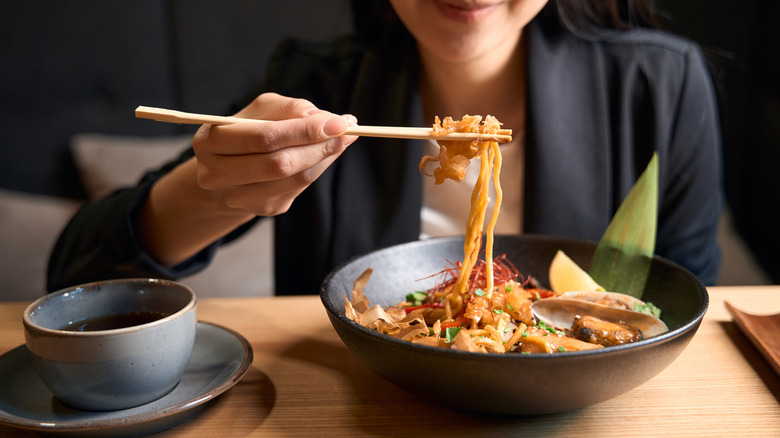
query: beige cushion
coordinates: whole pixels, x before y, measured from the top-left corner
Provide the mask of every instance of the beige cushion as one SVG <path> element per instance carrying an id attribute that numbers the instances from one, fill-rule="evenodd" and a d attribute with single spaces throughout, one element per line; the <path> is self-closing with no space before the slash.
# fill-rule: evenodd
<path id="1" fill-rule="evenodd" d="M 89 198 L 93 200 L 102 198 L 118 188 L 135 184 L 145 172 L 159 167 L 163 164 L 174 159 L 190 145 L 192 136 L 130 137 L 87 133 L 74 136 L 71 141 L 71 152 L 80 178 Z"/>
<path id="2" fill-rule="evenodd" d="M 82 204 L 78 201 L 50 196 L 36 195 L 15 191 L 0 189 L 0 245 L 0 301 L 30 301 L 46 294 L 46 271 L 49 255 L 63 227 Z"/>

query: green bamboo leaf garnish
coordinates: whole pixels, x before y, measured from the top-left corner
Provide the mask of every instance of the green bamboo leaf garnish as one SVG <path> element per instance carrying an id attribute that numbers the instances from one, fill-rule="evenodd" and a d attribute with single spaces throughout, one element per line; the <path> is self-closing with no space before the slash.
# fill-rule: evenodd
<path id="1" fill-rule="evenodd" d="M 594 280 L 608 291 L 621 292 L 641 299 L 646 284 L 655 247 L 657 223 L 658 197 L 658 157 L 656 152 L 644 171 L 623 201 L 598 244 L 591 263 L 589 273 Z"/>

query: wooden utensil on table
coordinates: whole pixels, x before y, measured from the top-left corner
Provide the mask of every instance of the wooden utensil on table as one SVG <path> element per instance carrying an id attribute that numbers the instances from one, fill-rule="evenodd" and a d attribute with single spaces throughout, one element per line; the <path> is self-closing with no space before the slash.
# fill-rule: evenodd
<path id="1" fill-rule="evenodd" d="M 734 319 L 735 323 L 748 338 L 770 364 L 777 375 L 780 376 L 780 314 L 768 315 L 755 315 L 743 312 L 726 301 L 725 306 Z"/>
<path id="2" fill-rule="evenodd" d="M 500 143 L 506 143 L 512 140 L 512 132 L 509 128 L 500 130 L 495 134 L 469 133 L 450 133 L 436 136 L 431 128 L 409 127 L 365 126 L 356 125 L 348 128 L 344 135 L 350 135 L 374 137 L 443 140 L 466 141 L 482 140 L 487 141 L 494 141 Z M 220 116 L 192 113 L 152 107 L 140 106 L 135 111 L 136 117 L 163 122 L 182 124 L 214 124 L 218 125 L 240 123 L 268 123 L 264 120 Z"/>

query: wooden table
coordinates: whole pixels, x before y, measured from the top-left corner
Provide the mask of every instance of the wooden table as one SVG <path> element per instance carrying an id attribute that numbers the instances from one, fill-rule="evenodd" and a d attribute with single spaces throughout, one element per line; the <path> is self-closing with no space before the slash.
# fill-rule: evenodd
<path id="1" fill-rule="evenodd" d="M 159 434 L 163 437 L 194 436 L 202 437 L 379 436 L 586 436 L 615 437 L 638 436 L 680 437 L 747 436 L 780 437 L 780 379 L 736 328 L 723 305 L 726 299 L 743 310 L 758 313 L 780 312 L 780 286 L 710 288 L 710 308 L 697 334 L 681 356 L 667 369 L 645 384 L 612 400 L 575 412 L 528 418 L 498 418 L 467 414 L 429 403 L 389 383 L 369 370 L 348 351 L 334 332 L 318 297 L 204 299 L 199 302 L 199 319 L 233 328 L 249 339 L 254 349 L 254 365 L 241 381 L 189 421 Z M 0 303 L 0 355 L 24 343 L 21 316 L 26 303 Z M 0 426 L 0 437 L 33 436 L 33 432 Z"/>

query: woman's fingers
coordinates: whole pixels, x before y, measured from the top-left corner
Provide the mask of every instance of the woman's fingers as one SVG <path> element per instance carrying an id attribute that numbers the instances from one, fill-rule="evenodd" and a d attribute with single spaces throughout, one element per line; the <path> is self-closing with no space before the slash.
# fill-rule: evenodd
<path id="1" fill-rule="evenodd" d="M 220 185 L 242 184 L 271 181 L 289 177 L 308 169 L 327 159 L 338 155 L 345 150 L 349 143 L 347 139 L 335 138 L 324 142 L 316 144 L 288 147 L 270 153 L 238 155 L 226 155 L 214 158 L 209 169 L 220 175 L 214 175 L 213 184 Z M 223 172 L 219 169 L 230 169 L 230 172 Z"/>
<path id="2" fill-rule="evenodd" d="M 337 117 L 323 115 L 313 122 L 301 123 L 274 122 L 275 126 L 258 133 L 254 128 L 244 129 L 234 125 L 215 127 L 201 133 L 192 142 L 201 163 L 203 183 L 209 186 L 217 186 L 268 181 L 289 177 L 313 166 L 326 158 L 340 154 L 356 137 L 341 135 L 349 124 L 355 124 L 355 119 L 351 116 Z M 221 128 L 236 128 L 227 133 Z"/>
<path id="3" fill-rule="evenodd" d="M 255 98 L 252 102 L 235 115 L 239 117 L 278 121 L 305 117 L 316 113 L 323 112 L 312 103 L 307 100 L 298 98 L 292 98 L 280 95 L 276 93 L 264 93 Z"/>
<path id="4" fill-rule="evenodd" d="M 274 216 L 286 212 L 292 204 L 295 198 L 322 174 L 337 157 L 332 158 L 319 163 L 315 166 L 290 177 L 269 182 L 255 183 L 229 187 L 222 190 L 221 194 L 226 205 L 252 212 L 257 215 L 264 216 Z"/>
<path id="5" fill-rule="evenodd" d="M 237 115 L 250 118 L 273 120 L 266 123 L 240 123 L 216 126 L 203 125 L 192 141 L 197 159 L 197 173 L 198 183 L 202 188 L 219 193 L 227 205 L 233 208 L 248 210 L 260 215 L 275 215 L 286 211 L 296 197 L 325 171 L 357 137 L 343 135 L 348 127 L 357 123 L 356 119 L 351 115 L 340 116 L 320 110 L 306 100 L 288 98 L 274 94 L 263 94 Z"/>
<path id="6" fill-rule="evenodd" d="M 240 155 L 258 153 L 269 153 L 287 147 L 320 143 L 343 134 L 350 124 L 356 124 L 356 119 L 352 116 L 340 116 L 325 112 L 319 113 L 302 118 L 262 123 L 254 123 L 250 122 L 216 126 L 210 125 L 204 125 L 198 132 L 194 141 L 198 142 L 195 146 L 204 145 L 203 149 L 212 154 L 231 155 Z"/>

